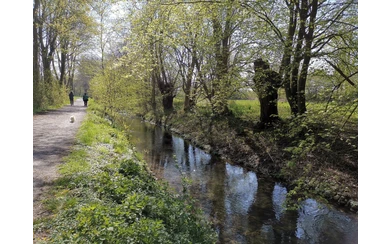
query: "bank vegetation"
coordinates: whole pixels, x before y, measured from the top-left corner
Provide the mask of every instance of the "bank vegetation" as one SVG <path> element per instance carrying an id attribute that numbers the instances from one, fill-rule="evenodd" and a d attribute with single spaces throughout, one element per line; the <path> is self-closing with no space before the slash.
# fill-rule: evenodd
<path id="1" fill-rule="evenodd" d="M 104 114 L 126 131 L 125 116 L 135 115 L 180 134 L 209 151 L 256 172 L 283 180 L 289 185 L 291 203 L 312 195 L 357 211 L 358 173 L 358 2 L 354 0 L 331 1 L 323 0 L 253 1 L 172 1 L 168 0 L 132 1 L 81 0 L 70 3 L 60 0 L 34 0 L 34 108 L 42 108 L 42 102 L 51 100 L 36 88 L 57 85 L 62 89 L 86 91 L 102 108 Z"/>

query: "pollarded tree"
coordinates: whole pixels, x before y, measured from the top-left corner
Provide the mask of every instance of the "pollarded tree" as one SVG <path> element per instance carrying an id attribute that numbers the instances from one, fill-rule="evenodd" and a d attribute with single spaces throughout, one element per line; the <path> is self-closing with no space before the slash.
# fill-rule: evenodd
<path id="1" fill-rule="evenodd" d="M 159 87 L 164 89 L 163 83 L 159 86 L 158 82 L 164 81 L 168 81 L 161 71 L 163 69 L 166 76 L 165 69 L 167 68 L 161 66 L 166 64 L 164 60 L 166 54 L 166 50 L 164 44 L 163 32 L 160 34 L 159 26 L 164 23 L 163 18 L 159 18 L 161 14 L 160 12 L 159 5 L 151 1 L 136 1 L 133 3 L 129 3 L 128 9 L 131 10 L 138 9 L 129 13 L 128 22 L 131 27 L 131 33 L 124 42 L 127 45 L 120 51 L 123 55 L 118 64 L 122 66 L 127 67 L 127 71 L 123 73 L 128 82 L 128 86 L 134 88 L 129 95 L 138 100 L 136 108 L 137 112 L 132 108 L 127 108 L 131 111 L 143 116 L 151 111 L 157 122 L 160 121 L 162 116 L 162 101 Z M 135 105 L 134 101 L 129 104 Z"/>
<path id="2" fill-rule="evenodd" d="M 255 90 L 259 99 L 260 105 L 260 128 L 271 126 L 271 123 L 276 121 L 279 119 L 278 114 L 277 104 L 278 100 L 278 89 L 282 84 L 282 80 L 280 75 L 276 72 L 270 69 L 269 64 L 265 61 L 261 59 L 257 59 L 254 63 L 255 73 L 254 80 L 254 84 Z"/>
<path id="3" fill-rule="evenodd" d="M 139 10 L 133 17 L 131 24 L 133 28 L 130 39 L 140 42 L 144 42 L 144 50 L 148 50 L 149 54 L 144 55 L 149 57 L 153 68 L 150 80 L 153 94 L 158 90 L 162 96 L 162 102 L 166 112 L 171 110 L 173 99 L 178 88 L 182 87 L 185 94 L 184 106 L 186 111 L 195 105 L 195 100 L 202 94 L 209 102 L 215 115 L 228 112 L 228 98 L 241 87 L 240 69 L 237 64 L 239 59 L 242 46 L 249 39 L 240 40 L 241 36 L 235 36 L 246 16 L 242 13 L 242 9 L 237 1 L 217 2 L 187 2 L 165 1 L 148 1 L 144 2 L 138 1 L 137 6 Z M 151 104 L 155 104 L 155 95 L 153 95 Z"/>
<path id="4" fill-rule="evenodd" d="M 183 39 L 185 39 L 183 31 L 184 27 L 182 21 L 184 18 L 183 14 L 179 11 L 180 6 L 160 4 L 160 1 L 138 1 L 131 7 L 139 9 L 131 16 L 130 21 L 132 28 L 132 32 L 127 41 L 127 50 L 128 54 L 138 53 L 142 57 L 137 60 L 133 60 L 131 56 L 126 55 L 127 59 L 125 62 L 132 65 L 137 62 L 148 63 L 146 67 L 149 73 L 149 78 L 145 78 L 145 82 L 150 85 L 151 91 L 150 103 L 154 115 L 157 121 L 161 119 L 161 115 L 158 108 L 160 103 L 159 98 L 161 98 L 161 104 L 166 115 L 173 111 L 173 100 L 180 85 L 178 83 L 181 77 L 192 79 L 191 75 L 186 74 L 187 70 L 183 61 L 184 49 Z"/>
<path id="5" fill-rule="evenodd" d="M 221 2 L 214 4 L 208 4 L 204 6 L 206 14 L 206 18 L 204 23 L 204 27 L 208 31 L 208 35 L 205 39 L 206 41 L 206 45 L 202 44 L 205 51 L 203 62 L 202 79 L 203 77 L 202 87 L 206 97 L 209 101 L 214 114 L 220 115 L 228 113 L 228 99 L 236 89 L 237 83 L 236 75 L 237 71 L 234 66 L 232 56 L 233 52 L 232 48 L 233 46 L 232 41 L 234 34 L 237 30 L 241 19 L 243 17 L 238 4 L 236 1 L 230 0 L 231 1 Z M 200 67 L 197 66 L 198 72 L 200 72 Z"/>
<path id="6" fill-rule="evenodd" d="M 174 32 L 169 35 L 171 42 L 171 48 L 174 52 L 175 61 L 174 62 L 177 67 L 181 80 L 181 87 L 184 93 L 184 111 L 189 111 L 196 105 L 196 101 L 200 94 L 198 91 L 200 90 L 199 74 L 196 69 L 196 65 L 199 65 L 202 54 L 200 44 L 202 37 L 203 22 L 202 7 L 200 4 L 179 4 L 170 6 L 174 6 L 175 22 L 176 27 L 174 28 Z"/>
<path id="7" fill-rule="evenodd" d="M 329 45 L 336 39 L 351 35 L 357 36 L 357 24 L 352 21 L 357 18 L 357 1 L 353 0 L 336 1 L 318 0 L 286 0 L 287 1 L 263 2 L 242 2 L 241 5 L 248 9 L 266 24 L 274 34 L 275 37 L 278 42 L 276 45 L 283 47 L 283 53 L 280 62 L 280 68 L 279 72 L 283 78 L 283 85 L 285 89 L 287 98 L 290 105 L 292 114 L 302 114 L 306 112 L 306 102 L 305 91 L 309 68 L 313 59 L 325 61 L 331 54 L 338 51 L 342 47 Z M 280 13 L 276 15 L 271 14 L 276 8 Z"/>
<path id="8" fill-rule="evenodd" d="M 161 5 L 171 9 L 171 13 L 177 22 L 176 27 L 172 32 L 167 34 L 172 41 L 170 46 L 174 48 L 176 55 L 176 62 L 182 78 L 183 90 L 185 94 L 185 110 L 189 110 L 194 104 L 195 99 L 201 94 L 207 99 L 211 106 L 213 113 L 217 115 L 227 114 L 228 110 L 228 100 L 231 95 L 239 89 L 241 80 L 237 63 L 237 59 L 240 55 L 239 47 L 236 42 L 242 44 L 242 41 L 233 35 L 239 30 L 241 24 L 245 18 L 241 8 L 239 2 L 232 0 L 227 1 L 194 1 L 184 1 L 180 2 L 174 1 L 164 1 Z"/>

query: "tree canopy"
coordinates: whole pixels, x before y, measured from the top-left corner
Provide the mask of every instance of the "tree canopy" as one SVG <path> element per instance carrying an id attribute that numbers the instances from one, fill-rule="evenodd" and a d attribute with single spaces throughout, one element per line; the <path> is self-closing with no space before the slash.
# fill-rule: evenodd
<path id="1" fill-rule="evenodd" d="M 199 104 L 208 104 L 215 116 L 229 115 L 228 101 L 244 90 L 255 90 L 253 62 L 259 58 L 269 63 L 271 69 L 281 77 L 283 93 L 289 104 L 292 115 L 306 114 L 308 100 L 320 94 L 323 101 L 332 101 L 341 93 L 349 96 L 348 101 L 357 101 L 358 47 L 358 4 L 356 0 L 330 1 L 326 0 L 226 1 L 188 1 L 154 0 L 145 1 L 93 0 L 64 1 L 60 0 L 35 0 L 33 9 L 34 25 L 34 84 L 42 82 L 51 83 L 55 81 L 69 89 L 74 89 L 74 79 L 85 84 L 78 86 L 91 92 L 95 98 L 107 104 L 107 109 L 117 112 L 127 110 L 142 114 L 152 113 L 157 121 L 177 110 L 191 111 Z M 175 107 L 175 100 L 182 99 L 181 107 Z"/>

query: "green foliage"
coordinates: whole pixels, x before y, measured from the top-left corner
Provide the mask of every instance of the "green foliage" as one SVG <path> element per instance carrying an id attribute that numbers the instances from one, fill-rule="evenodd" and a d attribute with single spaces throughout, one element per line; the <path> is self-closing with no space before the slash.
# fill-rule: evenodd
<path id="1" fill-rule="evenodd" d="M 255 153 L 270 163 L 263 163 L 261 169 L 269 169 L 269 173 L 289 183 L 293 188 L 290 194 L 290 206 L 294 207 L 297 199 L 309 196 L 308 190 L 303 180 L 316 174 L 321 170 L 332 168 L 337 171 L 355 172 L 358 168 L 352 164 L 357 161 L 358 152 L 357 121 L 358 114 L 356 108 L 357 100 L 347 102 L 335 101 L 329 104 L 325 103 L 307 103 L 308 112 L 299 116 L 291 116 L 289 112 L 290 109 L 287 102 L 278 102 L 278 108 L 281 113 L 281 121 L 274 127 L 270 129 L 257 131 L 252 128 L 259 115 L 259 106 L 257 100 L 236 100 L 230 102 L 229 107 L 234 117 L 229 118 L 227 127 L 223 124 L 223 120 L 214 121 L 214 127 L 219 129 L 217 133 L 213 133 L 212 138 L 207 137 L 208 116 L 206 112 L 207 106 L 198 111 L 198 124 L 194 123 L 197 119 L 189 117 L 177 119 L 178 123 L 184 123 L 188 128 L 191 123 L 191 128 L 184 131 L 204 144 L 213 144 L 220 148 L 239 148 L 234 154 L 248 154 Z M 235 133 L 235 146 L 232 146 L 228 136 L 224 138 L 222 131 L 227 134 Z M 250 153 L 240 151 L 245 147 L 251 147 Z M 235 156 L 228 153 L 227 156 L 239 161 Z M 320 188 L 320 194 L 325 194 Z"/>
<path id="2" fill-rule="evenodd" d="M 67 158 L 60 171 L 63 176 L 57 180 L 52 196 L 44 203 L 48 210 L 56 214 L 49 218 L 34 222 L 34 232 L 46 231 L 47 237 L 39 243 L 185 243 L 216 243 L 216 234 L 211 227 L 205 220 L 200 210 L 195 208 L 192 199 L 187 195 L 180 196 L 169 190 L 166 185 L 155 180 L 148 171 L 144 162 L 139 161 L 131 150 L 129 144 L 119 155 L 115 150 L 113 145 L 118 141 L 125 141 L 121 131 L 112 128 L 109 121 L 98 116 L 101 112 L 98 106 L 94 105 L 88 108 L 88 114 L 78 134 L 79 143 Z"/>
<path id="3" fill-rule="evenodd" d="M 123 161 L 120 165 L 119 169 L 119 173 L 123 174 L 125 176 L 129 176 L 133 175 L 135 176 L 141 171 L 141 167 L 137 163 L 130 161 Z"/>
<path id="4" fill-rule="evenodd" d="M 144 115 L 151 111 L 151 84 L 145 83 L 145 79 L 147 79 L 150 72 L 146 63 L 148 59 L 139 58 L 140 53 L 133 53 L 137 50 L 131 50 L 133 51 L 128 53 L 119 64 L 108 63 L 104 73 L 95 76 L 90 82 L 90 87 L 91 93 L 94 98 L 103 108 L 104 112 L 108 114 L 114 118 L 118 117 L 118 113 L 128 113 Z M 158 109 L 161 109 L 162 106 L 160 102 Z M 161 100 L 160 96 L 157 100 Z"/>
<path id="5" fill-rule="evenodd" d="M 108 23 L 109 13 L 116 1 L 98 1 L 92 4 L 101 22 L 93 33 L 98 34 L 99 26 L 102 35 L 97 37 L 102 60 L 83 57 L 78 68 L 79 90 L 90 88 L 90 94 L 100 105 L 91 100 L 87 118 L 78 136 L 79 144 L 89 148 L 72 153 L 67 159 L 67 164 L 61 167 L 61 172 L 69 178 L 62 182 L 72 184 L 72 189 L 95 184 L 95 187 L 81 188 L 75 195 L 100 197 L 86 203 L 106 215 L 113 207 L 105 203 L 124 204 L 129 196 L 154 189 L 135 158 L 141 158 L 139 153 L 132 153 L 133 160 L 121 161 L 120 157 L 127 154 L 128 148 L 126 137 L 112 128 L 127 127 L 120 120 L 122 115 L 139 115 L 158 122 L 163 119 L 164 112 L 162 106 L 164 86 L 170 86 L 174 93 L 179 92 L 174 102 L 177 108 L 184 107 L 185 94 L 190 95 L 195 107 L 188 113 L 179 110 L 170 123 L 194 126 L 186 129 L 194 139 L 203 138 L 212 146 L 219 138 L 223 140 L 237 134 L 251 134 L 265 139 L 257 142 L 272 160 L 273 153 L 284 155 L 282 175 L 291 176 L 304 168 L 301 163 L 317 157 L 337 162 L 345 156 L 356 157 L 357 149 L 357 5 L 354 1 L 342 1 L 343 9 L 335 7 L 338 3 L 320 4 L 316 18 L 302 22 L 308 32 L 315 26 L 313 35 L 304 35 L 305 40 L 299 38 L 299 25 L 290 34 L 287 28 L 291 27 L 289 11 L 300 21 L 300 17 L 313 12 L 314 1 L 308 8 L 298 8 L 303 1 L 298 1 L 288 7 L 284 1 L 275 2 L 265 1 L 227 1 L 223 2 L 201 1 L 194 3 L 152 0 L 141 3 L 134 1 L 120 2 L 127 5 L 119 12 L 131 11 L 118 23 Z M 44 50 L 33 49 L 42 54 L 40 59 L 73 55 L 78 55 L 81 40 L 87 42 L 93 15 L 88 15 L 89 1 L 55 1 L 40 5 L 41 9 L 34 14 L 34 23 L 42 22 L 46 38 L 41 44 L 34 35 L 34 43 Z M 254 133 L 253 125 L 259 120 L 260 108 L 258 100 L 241 100 L 255 97 L 247 89 L 253 85 L 253 61 L 260 56 L 270 62 L 271 68 L 290 78 L 289 83 L 303 82 L 298 88 L 307 87 L 292 96 L 304 94 L 308 102 L 299 104 L 303 109 L 307 105 L 307 113 L 292 118 L 285 96 L 279 96 L 278 109 L 281 122 L 271 131 L 262 131 L 258 134 Z M 56 82 L 36 83 L 34 72 L 34 112 L 67 103 L 67 91 Z M 165 238 L 163 232 L 172 230 L 165 225 L 170 221 L 146 221 L 134 226 L 134 233 L 148 224 L 154 226 L 155 242 Z M 98 242 L 112 241 L 111 226 L 107 226 L 103 229 L 90 227 L 105 240 L 99 240 L 85 232 L 81 238 Z M 113 39 L 108 33 L 114 32 L 114 26 L 131 26 L 131 33 L 121 32 L 117 41 L 121 43 L 122 49 L 105 41 L 103 36 Z M 61 42 L 52 57 L 42 57 L 50 47 L 44 43 L 56 43 Z M 148 209 L 143 200 L 154 201 L 146 197 L 139 197 L 132 202 L 140 202 L 140 209 Z M 86 222 L 92 221 L 92 209 L 84 208 Z M 50 68 L 43 72 L 48 80 L 54 80 Z M 349 85 L 342 73 L 349 77 L 356 86 Z M 216 128 L 227 128 L 223 133 L 219 131 L 212 135 Z M 316 62 L 303 64 L 315 56 Z M 116 51 L 110 54 L 105 46 Z M 272 152 L 272 148 L 282 148 L 277 152 Z M 337 66 L 337 71 L 326 60 Z M 56 200 L 47 205 L 57 205 Z M 298 77 L 294 77 L 293 72 L 298 72 Z M 69 238 L 78 238 L 69 233 Z M 114 222 L 109 215 L 109 223 Z M 72 207 L 73 215 L 77 211 Z"/>
<path id="6" fill-rule="evenodd" d="M 114 129 L 115 128 L 107 128 L 107 125 L 111 123 L 110 121 L 104 118 L 95 115 L 87 114 L 86 122 L 81 125 L 81 129 L 78 135 L 78 139 L 79 139 L 81 143 L 88 145 L 92 145 L 92 143 L 97 141 L 100 143 L 112 143 L 114 148 L 118 154 L 124 151 L 127 143 L 125 136 L 121 135 L 118 136 Z M 90 109 L 92 105 L 93 107 L 93 102 L 91 102 Z"/>
<path id="7" fill-rule="evenodd" d="M 313 103 L 326 104 L 328 103 L 328 106 L 337 106 L 341 107 L 346 105 L 349 106 L 354 100 L 358 98 L 358 91 L 357 86 L 353 86 L 345 81 L 344 77 L 343 77 L 338 74 L 329 74 L 323 70 L 314 70 L 310 76 L 309 75 L 306 91 L 307 97 L 306 95 L 307 100 L 313 102 Z M 350 79 L 357 85 L 358 82 L 356 77 L 352 76 Z"/>
<path id="8" fill-rule="evenodd" d="M 33 113 L 50 109 L 58 108 L 64 105 L 69 103 L 68 97 L 68 93 L 65 87 L 61 85 L 57 82 L 50 82 L 52 83 L 44 82 L 34 82 L 33 87 Z"/>
<path id="9" fill-rule="evenodd" d="M 290 118 L 285 120 L 285 126 L 279 135 L 281 136 L 280 141 L 285 139 L 289 142 L 284 151 L 289 152 L 293 159 L 302 159 L 312 152 L 326 151 L 333 150 L 337 151 L 342 150 L 347 150 L 352 152 L 357 150 L 357 120 L 355 116 L 351 116 L 349 123 L 347 125 L 345 122 L 344 112 L 342 111 L 332 113 L 328 112 L 324 112 L 320 111 L 311 111 L 310 113 Z M 340 145 L 341 140 L 346 142 L 340 149 Z M 356 112 L 348 111 L 354 114 Z M 320 106 L 323 108 L 324 105 Z"/>
<path id="10" fill-rule="evenodd" d="M 72 175 L 79 172 L 85 172 L 89 170 L 90 170 L 90 166 L 88 162 L 84 159 L 86 159 L 88 155 L 86 151 L 84 150 L 75 150 L 71 152 L 69 156 L 65 157 L 64 159 L 66 163 L 59 166 L 59 171 L 62 175 L 66 176 L 67 175 Z"/>

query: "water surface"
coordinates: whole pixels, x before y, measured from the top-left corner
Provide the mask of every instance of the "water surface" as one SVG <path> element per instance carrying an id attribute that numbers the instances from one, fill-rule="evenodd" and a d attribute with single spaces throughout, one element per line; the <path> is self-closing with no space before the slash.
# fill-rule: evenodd
<path id="1" fill-rule="evenodd" d="M 138 151 L 143 153 L 145 160 L 156 176 L 169 182 L 170 186 L 180 192 L 182 191 L 182 175 L 186 176 L 191 180 L 190 193 L 196 199 L 208 219 L 212 221 L 219 235 L 219 243 L 307 243 L 354 244 L 358 242 L 358 220 L 357 215 L 319 203 L 313 199 L 304 200 L 297 211 L 285 210 L 284 205 L 288 189 L 281 184 L 270 179 L 259 178 L 254 172 L 216 159 L 202 150 L 186 142 L 181 138 L 170 134 L 159 127 L 144 123 L 137 119 L 130 119 L 130 132 Z"/>

